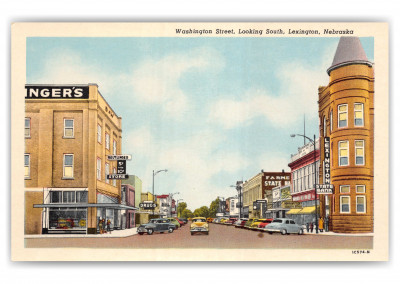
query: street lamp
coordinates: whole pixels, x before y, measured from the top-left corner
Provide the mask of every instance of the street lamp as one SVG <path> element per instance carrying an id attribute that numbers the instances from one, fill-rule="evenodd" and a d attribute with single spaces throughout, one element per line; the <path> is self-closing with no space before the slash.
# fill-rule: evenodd
<path id="1" fill-rule="evenodd" d="M 316 234 L 318 234 L 318 219 L 317 200 L 317 192 L 316 188 L 317 180 L 316 157 L 316 139 L 315 134 L 313 140 L 310 138 L 304 135 L 300 134 L 291 134 L 290 136 L 292 137 L 299 136 L 303 137 L 307 139 L 312 143 L 313 143 L 314 149 L 314 182 L 315 200 L 315 222 Z"/>
<path id="2" fill-rule="evenodd" d="M 153 199 L 153 203 L 155 202 L 154 189 L 154 179 L 155 175 L 156 175 L 161 172 L 165 172 L 169 171 L 166 169 L 162 169 L 164 170 L 159 170 L 157 171 L 153 170 L 152 183 L 152 191 Z M 154 206 L 153 208 L 153 217 L 154 215 Z"/>

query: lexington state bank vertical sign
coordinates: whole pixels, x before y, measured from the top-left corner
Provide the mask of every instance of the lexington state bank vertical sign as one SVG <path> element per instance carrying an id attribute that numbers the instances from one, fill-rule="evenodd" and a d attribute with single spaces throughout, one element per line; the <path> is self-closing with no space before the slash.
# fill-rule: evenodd
<path id="1" fill-rule="evenodd" d="M 25 87 L 26 91 L 25 95 L 25 99 L 89 99 L 89 86 L 81 86 L 77 85 L 73 86 L 62 86 L 26 85 Z"/>

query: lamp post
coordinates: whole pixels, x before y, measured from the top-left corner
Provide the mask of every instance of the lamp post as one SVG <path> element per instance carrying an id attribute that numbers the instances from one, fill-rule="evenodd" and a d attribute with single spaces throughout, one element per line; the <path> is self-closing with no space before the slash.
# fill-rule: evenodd
<path id="1" fill-rule="evenodd" d="M 169 171 L 166 169 L 162 169 L 164 170 L 159 170 L 157 171 L 153 170 L 152 183 L 152 187 L 153 203 L 155 202 L 154 189 L 154 179 L 155 175 L 156 175 L 161 172 L 165 172 Z M 154 206 L 153 208 L 153 217 L 154 215 Z"/>
<path id="2" fill-rule="evenodd" d="M 317 192 L 316 188 L 317 180 L 316 157 L 316 139 L 315 134 L 313 140 L 310 138 L 304 135 L 298 134 L 291 134 L 290 136 L 292 137 L 299 136 L 303 137 L 307 139 L 312 143 L 313 143 L 314 149 L 314 183 L 315 201 L 315 222 L 316 234 L 318 234 L 318 219 L 317 200 Z"/>

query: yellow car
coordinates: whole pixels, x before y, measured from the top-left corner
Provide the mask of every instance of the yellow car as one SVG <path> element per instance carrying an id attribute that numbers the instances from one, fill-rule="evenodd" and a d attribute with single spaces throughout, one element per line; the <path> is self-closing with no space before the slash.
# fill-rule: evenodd
<path id="1" fill-rule="evenodd" d="M 258 225 L 262 223 L 262 222 L 266 222 L 267 219 L 255 219 L 255 221 L 250 224 L 249 229 L 253 230 L 257 230 L 258 229 Z"/>
<path id="2" fill-rule="evenodd" d="M 220 220 L 220 224 L 224 224 L 228 219 L 223 218 Z"/>
<path id="3" fill-rule="evenodd" d="M 209 233 L 209 226 L 206 220 L 206 218 L 202 217 L 194 217 L 193 219 L 192 217 L 192 222 L 190 226 L 190 229 L 191 235 L 194 235 L 194 233 L 205 233 L 207 236 Z"/>

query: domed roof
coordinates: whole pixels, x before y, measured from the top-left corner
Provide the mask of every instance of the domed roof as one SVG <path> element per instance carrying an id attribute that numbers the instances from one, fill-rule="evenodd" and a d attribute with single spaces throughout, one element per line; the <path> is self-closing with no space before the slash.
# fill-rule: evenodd
<path id="1" fill-rule="evenodd" d="M 369 62 L 364 50 L 358 37 L 341 37 L 331 66 L 327 70 L 328 76 L 331 71 L 339 67 L 351 64 L 366 64 L 372 66 L 372 62 Z"/>

